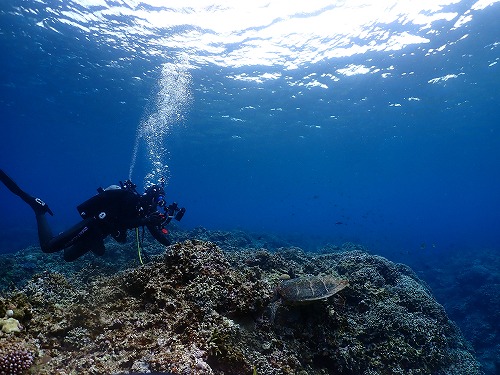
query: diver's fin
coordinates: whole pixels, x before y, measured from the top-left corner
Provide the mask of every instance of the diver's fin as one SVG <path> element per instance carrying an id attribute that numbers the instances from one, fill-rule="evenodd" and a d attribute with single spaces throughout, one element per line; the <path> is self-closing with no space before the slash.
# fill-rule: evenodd
<path id="1" fill-rule="evenodd" d="M 9 190 L 16 195 L 21 197 L 22 195 L 26 195 L 26 193 L 21 189 L 19 187 L 8 175 L 6 175 L 4 171 L 0 169 L 0 179 Z"/>
<path id="2" fill-rule="evenodd" d="M 54 215 L 52 211 L 46 203 L 39 198 L 38 198 L 30 196 L 29 197 L 25 199 L 23 198 L 24 201 L 29 204 L 32 209 L 34 210 L 36 215 L 38 215 L 48 213 L 52 216 Z"/>
<path id="3" fill-rule="evenodd" d="M 14 194 L 18 196 L 29 205 L 35 212 L 36 215 L 41 214 L 48 213 L 53 217 L 53 213 L 46 203 L 40 199 L 32 196 L 23 191 L 4 171 L 0 169 L 0 181 Z"/>

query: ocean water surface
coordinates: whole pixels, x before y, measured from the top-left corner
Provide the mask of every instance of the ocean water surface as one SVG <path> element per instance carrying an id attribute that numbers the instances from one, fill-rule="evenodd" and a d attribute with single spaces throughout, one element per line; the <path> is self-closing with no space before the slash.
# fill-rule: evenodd
<path id="1" fill-rule="evenodd" d="M 432 284 L 445 307 L 457 307 L 463 286 L 499 285 L 500 278 L 495 267 L 500 252 L 500 71 L 500 5 L 498 0 L 383 1 L 373 0 L 293 2 L 276 0 L 242 2 L 199 0 L 168 1 L 98 0 L 3 0 L 0 5 L 0 166 L 27 191 L 45 200 L 56 214 L 49 221 L 58 232 L 80 220 L 75 207 L 103 187 L 131 178 L 142 188 L 165 177 L 168 197 L 188 209 L 181 225 L 186 228 L 234 229 L 286 236 L 308 251 L 328 244 L 359 243 L 376 253 L 410 265 Z M 36 225 L 31 209 L 0 185 L 0 253 L 10 253 L 37 242 Z M 489 351 L 487 370 L 494 374 L 494 352 Z M 498 326 L 485 330 L 497 334 L 486 351 L 498 344 Z M 472 266 L 481 277 L 462 275 Z M 470 316 L 486 320 L 479 310 Z M 489 296 L 498 302 L 498 289 Z M 488 312 L 489 323 L 497 319 Z"/>

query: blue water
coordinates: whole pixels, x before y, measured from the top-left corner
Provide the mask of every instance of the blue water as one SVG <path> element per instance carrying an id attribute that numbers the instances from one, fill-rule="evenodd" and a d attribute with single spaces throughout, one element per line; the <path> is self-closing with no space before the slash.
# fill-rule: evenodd
<path id="1" fill-rule="evenodd" d="M 237 229 L 283 236 L 307 250 L 350 241 L 367 246 L 370 251 L 410 265 L 424 279 L 475 348 L 487 374 L 498 374 L 498 302 L 500 235 L 500 0 L 447 0 L 428 2 L 409 0 L 369 0 L 292 2 L 275 0 L 243 2 L 207 0 L 160 1 L 156 0 L 1 0 L 0 9 L 0 166 L 25 190 L 45 200 L 56 214 L 49 219 L 56 233 L 79 221 L 76 206 L 102 188 L 130 177 L 142 188 L 164 176 L 167 180 L 167 199 L 186 207 L 182 228 Z M 30 208 L 0 185 L 0 253 L 9 253 L 37 243 L 36 224 Z"/>
<path id="2" fill-rule="evenodd" d="M 0 6 L 0 58 L 1 167 L 25 189 L 47 201 L 56 214 L 50 221 L 58 231 L 79 220 L 75 206 L 95 193 L 95 189 L 131 177 L 141 186 L 165 174 L 168 180 L 168 197 L 188 208 L 182 226 L 215 229 L 241 229 L 294 236 L 310 244 L 356 242 L 383 254 L 437 254 L 468 247 L 500 249 L 500 148 L 499 111 L 500 6 L 497 1 L 443 1 L 427 8 L 408 2 L 319 2 L 294 9 L 285 2 L 257 3 L 240 7 L 220 2 L 185 2 L 167 7 L 155 2 L 111 1 L 34 1 L 4 0 Z M 36 241 L 35 221 L 29 208 L 0 186 L 0 229 L 6 253 Z M 157 138 L 137 138 L 142 126 L 150 117 Z M 178 90 L 185 92 L 181 99 L 168 100 Z M 157 170 L 151 163 L 156 160 L 161 164 Z"/>

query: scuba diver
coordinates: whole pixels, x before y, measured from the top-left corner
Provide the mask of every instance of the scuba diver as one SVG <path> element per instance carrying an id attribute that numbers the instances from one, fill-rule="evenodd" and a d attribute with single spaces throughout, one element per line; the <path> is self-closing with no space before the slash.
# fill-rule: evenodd
<path id="1" fill-rule="evenodd" d="M 45 202 L 24 192 L 4 171 L 0 169 L 0 181 L 13 193 L 18 196 L 32 208 L 36 216 L 39 240 L 42 251 L 46 253 L 53 253 L 64 249 L 64 259 L 69 262 L 75 260 L 89 251 L 99 256 L 105 253 L 104 239 L 111 235 L 118 243 L 126 243 L 127 229 L 134 229 L 145 226 L 156 240 L 167 247 L 171 243 L 166 236 L 168 232 L 164 227 L 174 218 L 180 222 L 185 212 L 185 208 L 179 208 L 175 202 L 167 206 L 165 200 L 164 182 L 148 187 L 142 195 L 136 191 L 136 186 L 129 179 L 119 185 L 111 185 L 105 189 L 97 188 L 98 194 L 79 205 L 77 209 L 83 220 L 69 229 L 56 236 L 53 235 L 47 220 L 46 213 L 53 215 L 52 211 Z M 162 208 L 164 213 L 158 212 L 158 207 Z"/>

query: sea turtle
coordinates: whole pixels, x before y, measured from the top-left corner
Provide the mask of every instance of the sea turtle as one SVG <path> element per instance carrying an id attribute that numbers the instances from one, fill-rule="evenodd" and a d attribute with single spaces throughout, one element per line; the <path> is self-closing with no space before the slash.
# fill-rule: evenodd
<path id="1" fill-rule="evenodd" d="M 270 305 L 271 313 L 271 321 L 273 321 L 277 310 L 281 303 L 291 303 L 293 304 L 325 299 L 335 294 L 349 285 L 348 280 L 329 275 L 319 276 L 321 275 L 313 276 L 309 276 L 299 277 L 283 281 L 278 285 L 274 298 Z"/>

